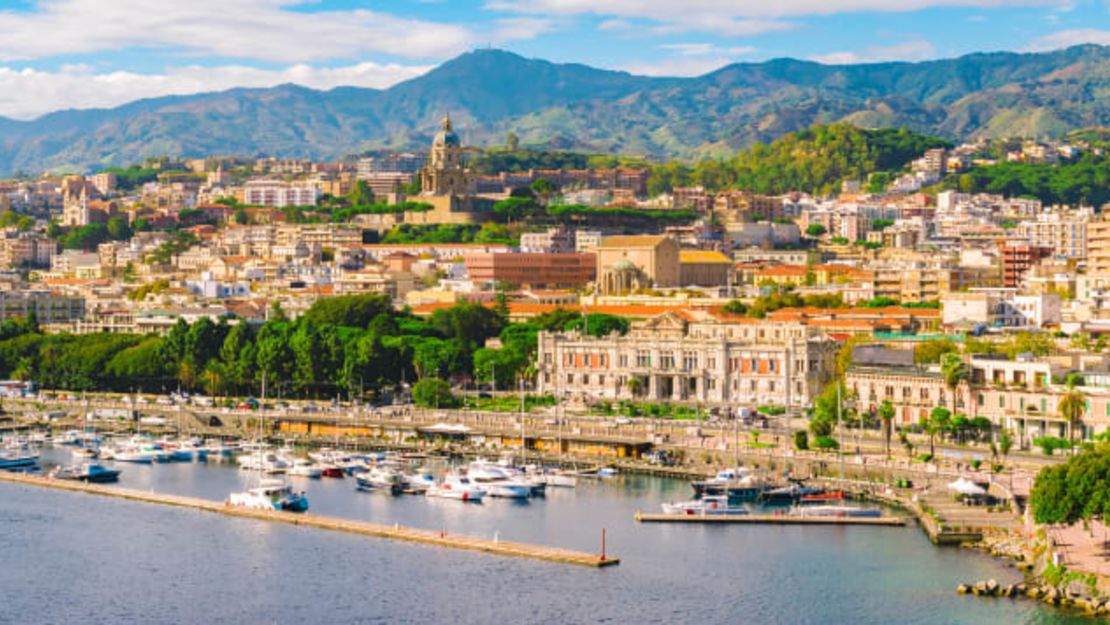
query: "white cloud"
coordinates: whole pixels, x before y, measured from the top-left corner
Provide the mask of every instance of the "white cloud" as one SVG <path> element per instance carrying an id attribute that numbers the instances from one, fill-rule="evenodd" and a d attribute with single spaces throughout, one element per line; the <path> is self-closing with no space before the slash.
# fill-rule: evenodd
<path id="1" fill-rule="evenodd" d="M 676 43 L 672 44 L 664 44 L 659 46 L 660 48 L 673 51 L 683 56 L 704 56 L 712 54 L 736 55 L 746 55 L 754 52 L 756 48 L 749 46 L 745 46 L 722 48 L 710 43 Z"/>
<path id="2" fill-rule="evenodd" d="M 383 88 L 426 72 L 431 67 L 368 63 L 343 67 L 325 68 L 299 64 L 275 71 L 242 66 L 201 67 L 195 66 L 175 68 L 160 74 L 145 74 L 126 72 L 95 73 L 86 66 L 70 66 L 55 72 L 0 67 L 0 115 L 25 119 L 62 108 L 111 107 L 137 99 L 175 94 L 187 94 L 241 87 L 269 87 L 281 84 L 292 83 L 319 89 L 347 86 Z"/>
<path id="3" fill-rule="evenodd" d="M 634 27 L 629 21 L 621 19 L 609 19 L 601 22 L 597 27 L 598 30 L 603 31 L 620 31 L 632 29 Z"/>
<path id="4" fill-rule="evenodd" d="M 921 38 L 914 38 L 904 42 L 889 46 L 880 46 L 867 48 L 860 51 L 841 51 L 812 56 L 810 60 L 832 65 L 840 65 L 892 61 L 917 61 L 932 58 L 935 54 L 935 45 Z"/>
<path id="5" fill-rule="evenodd" d="M 487 0 L 486 8 L 536 15 L 569 15 L 592 14 L 615 20 L 642 19 L 658 24 L 662 32 L 705 32 L 734 37 L 741 37 L 793 28 L 791 19 L 807 16 L 859 12 L 909 12 L 928 8 L 953 7 L 992 8 L 1010 6 L 1070 6 L 1074 0 L 760 0 Z"/>
<path id="6" fill-rule="evenodd" d="M 1110 30 L 1088 29 L 1074 29 L 1061 31 L 1042 36 L 1033 40 L 1028 47 L 1027 51 L 1043 51 L 1066 48 L 1072 46 L 1083 44 L 1089 44 L 1110 45 Z"/>
<path id="7" fill-rule="evenodd" d="M 499 42 L 515 40 L 528 40 L 555 30 L 556 26 L 555 20 L 535 17 L 512 17 L 496 20 L 496 27 L 490 35 L 491 39 Z"/>
<path id="8" fill-rule="evenodd" d="M 187 0 L 178 2 L 139 0 L 38 0 L 31 11 L 0 10 L 0 60 L 9 61 L 134 48 L 164 49 L 189 55 L 252 59 L 289 63 L 350 58 L 369 52 L 387 53 L 412 58 L 429 58 L 459 53 L 482 38 L 465 26 L 402 18 L 390 14 L 361 9 L 300 12 L 289 9 L 312 3 L 305 0 Z"/>

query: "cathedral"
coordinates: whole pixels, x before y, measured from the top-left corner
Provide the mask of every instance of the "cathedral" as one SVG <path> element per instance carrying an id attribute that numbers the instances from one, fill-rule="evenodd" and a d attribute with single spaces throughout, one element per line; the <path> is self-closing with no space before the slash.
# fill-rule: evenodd
<path id="1" fill-rule="evenodd" d="M 453 129 L 449 114 L 446 114 L 440 124 L 440 130 L 435 136 L 427 164 L 421 173 L 421 196 L 457 196 L 474 194 L 474 183 L 463 161 L 463 149 L 458 136 Z"/>

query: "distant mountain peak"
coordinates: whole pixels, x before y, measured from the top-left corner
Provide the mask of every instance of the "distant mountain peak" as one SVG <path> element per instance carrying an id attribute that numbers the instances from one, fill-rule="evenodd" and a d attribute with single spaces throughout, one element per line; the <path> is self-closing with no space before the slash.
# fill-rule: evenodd
<path id="1" fill-rule="evenodd" d="M 1077 128 L 1103 126 L 1110 120 L 1110 102 L 1095 95 L 1110 90 L 1110 48 L 1090 44 L 1043 53 L 986 52 L 929 62 L 832 65 L 790 58 L 729 65 L 702 76 L 689 78 L 648 77 L 572 63 L 555 63 L 496 48 L 479 48 L 463 53 L 422 75 L 381 90 L 347 87 L 319 91 L 294 84 L 141 100 L 111 109 L 59 111 L 28 122 L 0 119 L 0 171 L 91 170 L 108 165 L 126 165 L 159 155 L 258 154 L 334 159 L 369 148 L 422 148 L 445 110 L 450 110 L 464 140 L 479 145 L 500 145 L 510 130 L 526 145 L 574 145 L 577 149 L 691 159 L 718 155 L 821 122 L 845 120 L 866 126 L 903 126 L 952 139 L 1015 134 L 1053 137 Z"/>

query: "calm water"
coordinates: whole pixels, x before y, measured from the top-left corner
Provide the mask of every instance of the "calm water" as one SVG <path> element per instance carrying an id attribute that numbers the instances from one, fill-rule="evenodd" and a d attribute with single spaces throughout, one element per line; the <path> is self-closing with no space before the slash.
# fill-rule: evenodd
<path id="1" fill-rule="evenodd" d="M 1016 582 L 1014 571 L 967 552 L 932 547 L 919 529 L 806 527 L 637 525 L 632 518 L 637 509 L 656 511 L 661 501 L 690 498 L 689 485 L 678 481 L 626 475 L 610 482 L 582 481 L 576 490 L 552 490 L 546 499 L 523 504 L 494 500 L 478 505 L 418 497 L 355 492 L 353 480 L 302 480 L 316 513 L 481 535 L 597 551 L 602 527 L 608 528 L 609 550 L 623 559 L 620 567 L 598 570 L 478 554 L 218 516 L 201 512 L 0 483 L 0 623 L 700 623 L 820 624 L 1087 623 L 1029 603 L 961 597 L 953 591 L 958 582 L 990 578 Z M 248 484 L 250 477 L 227 465 L 171 464 L 147 466 L 125 465 L 121 485 L 219 499 Z"/>

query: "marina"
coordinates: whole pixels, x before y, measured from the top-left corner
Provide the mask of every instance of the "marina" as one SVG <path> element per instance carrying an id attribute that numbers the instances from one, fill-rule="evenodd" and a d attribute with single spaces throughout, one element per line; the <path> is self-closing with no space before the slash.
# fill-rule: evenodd
<path id="1" fill-rule="evenodd" d="M 933 547 L 918 528 L 893 525 L 733 522 L 634 522 L 636 510 L 659 509 L 664 502 L 691 498 L 691 481 L 621 472 L 604 478 L 591 469 L 576 477 L 576 487 L 548 487 L 544 497 L 463 501 L 438 493 L 432 496 L 395 495 L 381 489 L 359 494 L 355 479 L 322 479 L 285 473 L 284 480 L 311 500 L 311 513 L 291 513 L 224 506 L 228 494 L 254 488 L 259 478 L 224 454 L 209 454 L 206 460 L 123 464 L 118 487 L 54 480 L 50 488 L 17 482 L 47 479 L 34 475 L 5 475 L 0 484 L 0 527 L 25 561 L 54 563 L 69 541 L 91 541 L 103 555 L 95 561 L 64 559 L 67 570 L 94 576 L 108 570 L 129 589 L 136 588 L 172 611 L 142 617 L 145 623 L 180 622 L 182 613 L 207 622 L 312 622 L 321 596 L 335 603 L 333 623 L 363 623 L 369 614 L 394 623 L 442 622 L 483 623 L 498 617 L 520 622 L 592 623 L 604 619 L 644 622 L 660 618 L 661 601 L 670 620 L 721 623 L 764 613 L 772 622 L 821 623 L 854 619 L 859 622 L 992 623 L 1001 615 L 1013 622 L 1071 623 L 1036 607 L 1009 603 L 991 607 L 957 603 L 949 577 L 1019 579 L 988 558 Z M 40 591 L 51 574 L 31 568 L 18 578 L 0 572 L 0 582 L 16 596 L 12 610 L 44 620 L 72 622 L 64 606 L 44 605 Z M 815 563 L 843 572 L 836 580 L 805 574 L 786 586 L 786 593 L 815 592 L 829 598 L 813 606 L 777 600 L 784 588 L 766 573 L 768 562 L 806 572 Z M 180 573 L 190 575 L 193 592 L 227 600 L 202 607 L 181 604 L 165 584 Z M 448 466 L 401 472 L 463 487 L 467 459 Z M 69 446 L 44 446 L 39 452 L 41 470 L 73 463 Z M 433 584 L 444 599 L 431 603 L 400 601 L 412 588 Z M 102 597 L 67 593 L 76 601 L 128 601 L 111 588 Z M 556 564 L 543 556 L 567 559 L 569 553 L 582 554 L 559 575 L 550 574 Z M 133 493 L 137 500 L 72 492 L 97 489 Z M 752 517 L 790 509 L 748 502 Z M 333 463 L 352 453 L 333 449 L 310 452 Z M 600 564 L 601 529 L 606 529 L 607 563 L 620 556 L 618 567 Z M 853 606 L 869 601 L 874 619 L 855 619 Z M 494 601 L 508 581 L 519 602 Z M 878 563 L 888 572 L 879 584 L 867 572 Z M 726 588 L 735 598 L 726 605 L 712 603 Z M 149 504 L 150 498 L 204 508 Z M 559 597 L 577 596 L 576 606 L 568 607 Z M 17 537 L 30 530 L 36 537 L 31 543 Z M 152 554 L 183 553 L 170 561 Z"/>
<path id="2" fill-rule="evenodd" d="M 108 488 L 72 481 L 62 481 L 19 473 L 0 472 L 0 481 L 32 486 L 59 489 L 68 491 L 199 510 L 233 516 L 357 534 L 509 556 L 522 557 L 561 563 L 597 567 L 619 565 L 620 559 L 562 549 L 495 540 L 402 527 L 398 525 L 388 526 L 314 515 L 297 515 L 290 511 L 269 509 L 248 505 L 231 505 L 195 498 L 118 488 Z"/>

